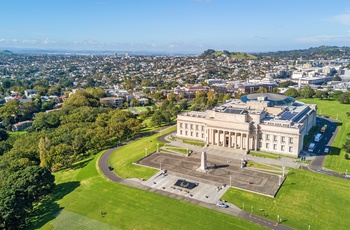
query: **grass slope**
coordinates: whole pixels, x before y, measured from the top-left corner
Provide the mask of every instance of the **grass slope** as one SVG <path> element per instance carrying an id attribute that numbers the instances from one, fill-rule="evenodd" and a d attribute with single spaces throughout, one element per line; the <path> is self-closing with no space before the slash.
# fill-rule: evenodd
<path id="1" fill-rule="evenodd" d="M 350 197 L 348 192 L 350 189 L 350 184 L 348 180 L 302 170 L 291 170 L 287 178 L 275 199 L 262 196 L 255 194 L 234 189 L 229 189 L 222 199 L 224 199 L 235 204 L 239 207 L 245 206 L 245 211 L 250 212 L 253 205 L 253 213 L 275 221 L 278 214 L 282 219 L 284 224 L 296 229 L 307 229 L 310 223 L 312 229 L 349 229 L 350 224 L 350 220 L 349 216 L 350 212 Z M 260 211 L 261 208 L 265 211 Z"/>
<path id="2" fill-rule="evenodd" d="M 257 58 L 256 56 L 242 52 L 230 52 L 230 58 L 235 58 L 239 60 L 256 60 Z M 217 56 L 219 56 L 223 54 L 223 52 L 221 51 L 215 51 L 214 55 Z"/>
<path id="3" fill-rule="evenodd" d="M 350 119 L 347 117 L 346 112 L 350 111 L 350 105 L 346 104 L 341 104 L 337 101 L 333 100 L 307 99 L 303 99 L 299 101 L 310 104 L 317 104 L 318 108 L 318 113 L 321 113 L 321 115 L 326 115 L 334 119 L 338 118 L 338 119 L 342 124 L 336 137 L 333 143 L 331 150 L 331 154 L 327 156 L 324 165 L 324 167 L 331 169 L 331 170 L 344 173 L 348 168 L 350 171 L 350 160 L 345 160 L 344 156 L 346 151 L 341 147 L 345 142 L 347 138 L 347 134 L 350 132 Z"/>
<path id="4" fill-rule="evenodd" d="M 157 143 L 159 144 L 159 148 L 165 144 L 157 140 L 159 134 L 156 134 L 151 136 L 147 137 L 134 141 L 119 148 L 114 152 L 110 159 L 110 165 L 114 168 L 116 173 L 121 177 L 126 178 L 143 178 L 145 179 L 150 177 L 155 174 L 157 170 L 132 164 L 146 155 L 156 151 L 157 147 Z M 162 130 L 162 134 L 168 133 L 172 132 L 176 130 L 176 126 L 163 131 Z"/>
<path id="5" fill-rule="evenodd" d="M 89 223 L 94 222 L 96 229 L 99 222 L 104 223 L 102 227 L 106 224 L 113 226 L 120 229 L 215 229 L 263 229 L 259 226 L 235 217 L 231 216 L 198 206 L 160 195 L 126 186 L 107 181 L 96 171 L 98 155 L 85 165 L 80 168 L 72 170 L 66 170 L 55 173 L 57 186 L 54 197 L 60 197 L 60 199 L 54 202 L 48 209 L 45 217 L 49 217 L 48 213 L 54 214 L 58 209 L 53 207 L 57 203 L 65 212 L 65 216 L 59 218 L 61 222 L 70 221 L 77 214 L 81 215 L 87 218 L 86 227 L 81 229 L 90 229 Z M 49 229 L 53 229 L 52 225 L 56 225 L 55 219 L 43 225 L 41 221 L 37 220 L 35 225 L 30 228 Z M 76 184 L 68 193 L 59 188 L 61 188 L 70 183 Z M 67 229 L 73 229 L 74 226 L 66 226 Z M 100 211 L 101 209 L 105 214 L 101 216 Z M 73 215 L 67 215 L 70 211 Z M 53 217 L 44 219 L 47 221 Z"/>

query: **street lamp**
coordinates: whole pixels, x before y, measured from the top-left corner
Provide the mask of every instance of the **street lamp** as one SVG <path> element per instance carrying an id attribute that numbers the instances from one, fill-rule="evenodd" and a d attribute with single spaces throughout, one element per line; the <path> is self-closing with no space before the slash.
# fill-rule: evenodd
<path id="1" fill-rule="evenodd" d="M 145 148 L 145 156 L 147 156 L 147 150 L 149 149 Z"/>
<path id="2" fill-rule="evenodd" d="M 283 176 L 279 175 L 279 187 L 281 185 L 281 181 L 282 177 Z"/>
<path id="3" fill-rule="evenodd" d="M 284 178 L 285 170 L 285 166 L 282 166 L 282 175 Z"/>
<path id="4" fill-rule="evenodd" d="M 230 188 L 232 185 L 231 180 L 232 178 L 230 173 L 230 175 Z"/>

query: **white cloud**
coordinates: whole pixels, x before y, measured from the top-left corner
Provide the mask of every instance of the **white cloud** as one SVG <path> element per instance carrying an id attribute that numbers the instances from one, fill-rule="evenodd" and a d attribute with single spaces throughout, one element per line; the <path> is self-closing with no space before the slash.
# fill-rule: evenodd
<path id="1" fill-rule="evenodd" d="M 332 21 L 338 22 L 342 24 L 349 25 L 350 25 L 350 14 L 339 14 L 334 16 L 333 16 L 329 19 Z"/>

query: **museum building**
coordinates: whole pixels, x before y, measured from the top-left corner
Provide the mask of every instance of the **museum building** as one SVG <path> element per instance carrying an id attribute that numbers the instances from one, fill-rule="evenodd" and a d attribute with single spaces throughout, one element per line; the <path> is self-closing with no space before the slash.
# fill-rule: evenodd
<path id="1" fill-rule="evenodd" d="M 297 157 L 302 150 L 304 136 L 308 134 L 309 130 L 316 125 L 316 105 L 298 102 L 293 98 L 282 95 L 269 93 L 243 95 L 240 100 L 233 99 L 217 107 L 201 112 L 194 111 L 181 113 L 177 117 L 177 137 L 204 141 L 208 146 L 212 145 L 241 150 L 248 152 L 249 150 L 269 152 Z"/>

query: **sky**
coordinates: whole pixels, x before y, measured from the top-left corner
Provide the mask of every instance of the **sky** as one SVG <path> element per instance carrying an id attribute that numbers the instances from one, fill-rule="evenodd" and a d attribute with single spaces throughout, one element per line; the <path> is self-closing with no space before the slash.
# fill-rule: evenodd
<path id="1" fill-rule="evenodd" d="M 170 0 L 0 0 L 0 48 L 25 48 L 48 49 L 131 51 L 157 51 L 195 53 L 201 53 L 206 49 L 225 50 L 232 52 L 260 52 L 297 49 L 301 49 L 323 45 L 350 46 L 350 1 L 341 0 Z"/>

